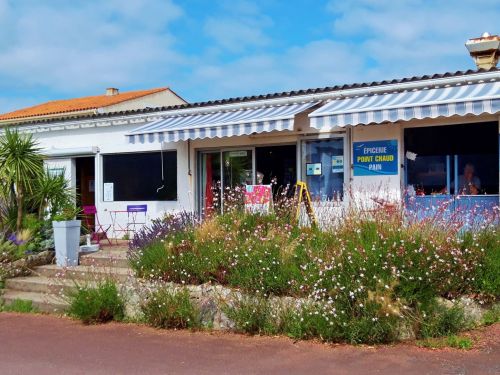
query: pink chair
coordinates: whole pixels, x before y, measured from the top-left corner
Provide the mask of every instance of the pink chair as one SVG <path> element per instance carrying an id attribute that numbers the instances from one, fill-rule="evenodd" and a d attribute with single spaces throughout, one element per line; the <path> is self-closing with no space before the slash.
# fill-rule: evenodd
<path id="1" fill-rule="evenodd" d="M 96 207 L 92 205 L 90 206 L 83 206 L 83 214 L 87 228 L 91 231 L 91 241 L 95 241 L 98 243 L 104 239 L 108 241 L 109 245 L 113 245 L 106 232 L 110 229 L 111 225 L 104 225 L 100 223 Z"/>

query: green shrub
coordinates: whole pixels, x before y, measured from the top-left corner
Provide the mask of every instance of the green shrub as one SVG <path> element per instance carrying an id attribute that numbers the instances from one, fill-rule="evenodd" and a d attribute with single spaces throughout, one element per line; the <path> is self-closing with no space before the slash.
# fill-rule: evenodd
<path id="1" fill-rule="evenodd" d="M 38 312 L 38 310 L 33 304 L 31 300 L 14 299 L 10 304 L 2 306 L 2 310 L 6 312 L 28 313 Z"/>
<path id="2" fill-rule="evenodd" d="M 85 324 L 104 323 L 113 320 L 121 320 L 124 318 L 125 302 L 118 289 L 116 283 L 110 280 L 100 282 L 95 286 L 83 286 L 77 285 L 76 289 L 68 294 L 70 303 L 69 312 L 70 315 L 79 319 Z"/>
<path id="3" fill-rule="evenodd" d="M 191 328 L 196 328 L 200 326 L 200 319 L 199 312 L 191 301 L 189 292 L 185 289 L 178 291 L 173 291 L 166 288 L 161 288 L 156 291 L 151 293 L 146 302 L 141 306 L 145 321 L 151 326 L 159 328 L 172 328 L 176 329 Z"/>
<path id="4" fill-rule="evenodd" d="M 478 244 L 483 250 L 483 256 L 480 262 L 474 268 L 474 284 L 478 293 L 489 295 L 492 300 L 498 299 L 500 295 L 500 230 L 485 230 L 479 233 L 478 238 Z"/>
<path id="5" fill-rule="evenodd" d="M 446 336 L 455 334 L 468 328 L 468 323 L 465 317 L 463 309 L 456 305 L 450 308 L 440 304 L 432 303 L 422 311 L 422 318 L 420 328 L 418 332 L 419 336 L 423 338 Z"/>
<path id="6" fill-rule="evenodd" d="M 277 315 L 274 311 L 272 305 L 268 299 L 260 297 L 240 297 L 231 304 L 224 306 L 224 311 L 227 315 L 235 324 L 235 330 L 242 333 L 255 334 L 275 334 L 279 333 L 279 329 Z"/>
<path id="7" fill-rule="evenodd" d="M 308 304 L 298 308 L 289 308 L 282 310 L 280 320 L 282 328 L 282 333 L 292 338 L 299 339 L 307 339 L 320 338 L 321 340 L 334 342 L 341 341 L 344 337 L 344 332 L 342 323 L 343 319 L 338 317 L 340 319 L 330 319 L 333 317 L 326 312 L 324 307 L 319 304 Z"/>
<path id="8" fill-rule="evenodd" d="M 485 312 L 482 319 L 482 323 L 485 325 L 491 325 L 500 322 L 500 303 L 495 303 L 490 309 Z"/>

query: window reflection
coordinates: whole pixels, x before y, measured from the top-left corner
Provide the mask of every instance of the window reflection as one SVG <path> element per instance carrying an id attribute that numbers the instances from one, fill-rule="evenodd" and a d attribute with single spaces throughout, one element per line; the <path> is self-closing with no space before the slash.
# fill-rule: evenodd
<path id="1" fill-rule="evenodd" d="M 312 199 L 321 201 L 334 200 L 340 200 L 343 198 L 344 178 L 344 142 L 343 138 L 336 138 L 334 139 L 305 141 L 303 146 L 304 148 L 304 169 L 305 179 L 309 189 Z"/>

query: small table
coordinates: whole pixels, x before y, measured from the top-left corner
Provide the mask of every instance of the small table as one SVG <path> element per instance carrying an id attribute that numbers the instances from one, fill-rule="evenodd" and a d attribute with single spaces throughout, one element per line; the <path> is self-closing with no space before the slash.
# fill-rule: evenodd
<path id="1" fill-rule="evenodd" d="M 123 232 L 127 234 L 131 231 L 128 227 L 128 216 L 129 212 L 126 210 L 110 210 L 109 213 L 110 213 L 111 221 L 111 226 L 113 233 L 115 237 L 116 244 L 118 244 L 118 239 L 116 235 L 116 232 Z M 117 219 L 117 217 L 122 214 L 127 214 L 127 223 L 125 226 L 121 225 Z"/>

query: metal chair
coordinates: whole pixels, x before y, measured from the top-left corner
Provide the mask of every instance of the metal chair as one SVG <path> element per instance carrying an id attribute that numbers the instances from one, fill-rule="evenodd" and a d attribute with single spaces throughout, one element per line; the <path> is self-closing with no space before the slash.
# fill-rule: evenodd
<path id="1" fill-rule="evenodd" d="M 141 205 L 127 205 L 127 230 L 133 233 L 134 234 L 136 230 L 136 226 L 139 225 L 145 225 L 146 223 L 147 207 L 146 203 Z M 138 221 L 138 214 L 144 214 L 144 218 L 143 221 Z"/>
<path id="2" fill-rule="evenodd" d="M 100 245 L 100 241 L 104 239 L 108 241 L 109 245 L 113 245 L 107 234 L 108 231 L 111 227 L 111 225 L 103 224 L 100 223 L 97 211 L 96 206 L 90 205 L 88 206 L 83 206 L 83 216 L 87 227 L 91 232 L 91 241 L 95 241 Z"/>

